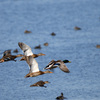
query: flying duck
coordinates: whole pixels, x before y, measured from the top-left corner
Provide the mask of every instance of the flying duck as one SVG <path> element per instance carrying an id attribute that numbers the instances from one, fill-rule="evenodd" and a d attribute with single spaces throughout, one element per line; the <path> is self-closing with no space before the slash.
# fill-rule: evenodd
<path id="1" fill-rule="evenodd" d="M 42 56 L 46 54 L 40 53 L 36 54 L 31 55 L 33 56 L 31 57 L 36 58 L 39 56 Z M 19 60 L 21 61 L 25 60 L 25 56 L 24 56 Z"/>
<path id="2" fill-rule="evenodd" d="M 33 77 L 44 74 L 49 73 L 54 73 L 50 71 L 44 71 L 44 72 L 39 70 L 38 64 L 36 60 L 35 61 L 35 57 L 34 59 L 32 55 L 33 55 L 31 48 L 27 45 L 21 42 L 18 43 L 18 44 L 21 49 L 23 50 L 25 57 L 25 59 L 27 63 L 29 66 L 30 71 L 29 72 L 25 77 Z"/>
<path id="3" fill-rule="evenodd" d="M 16 61 L 15 58 L 24 56 L 21 54 L 15 55 L 11 55 L 11 50 L 6 50 L 5 52 L 4 50 L 3 56 L 0 60 L 0 63 L 8 61 L 12 61 L 10 60 L 15 61 Z"/>
<path id="4" fill-rule="evenodd" d="M 43 69 L 51 69 L 59 67 L 63 72 L 69 73 L 70 72 L 66 65 L 63 63 L 70 63 L 72 61 L 66 60 L 62 60 L 64 61 L 58 60 L 56 61 L 54 60 L 50 61 L 49 64 Z"/>

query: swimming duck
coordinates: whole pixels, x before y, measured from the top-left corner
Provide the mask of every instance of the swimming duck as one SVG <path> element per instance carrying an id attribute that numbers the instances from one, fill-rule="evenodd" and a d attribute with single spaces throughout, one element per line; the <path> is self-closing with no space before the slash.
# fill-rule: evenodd
<path id="1" fill-rule="evenodd" d="M 53 32 L 50 34 L 53 36 L 57 35 Z"/>
<path id="2" fill-rule="evenodd" d="M 41 49 L 41 45 L 37 45 L 39 46 L 35 46 L 34 49 Z"/>
<path id="3" fill-rule="evenodd" d="M 32 56 L 33 58 L 37 58 L 38 56 L 42 56 L 46 54 L 40 53 L 38 54 L 33 54 Z M 21 61 L 25 60 L 25 56 L 24 56 L 19 60 Z"/>
<path id="4" fill-rule="evenodd" d="M 44 74 L 49 73 L 54 73 L 50 71 L 44 71 L 44 72 L 39 70 L 38 64 L 36 60 L 35 61 L 35 57 L 34 59 L 32 55 L 33 55 L 31 48 L 27 45 L 21 42 L 18 43 L 18 44 L 21 49 L 23 50 L 25 57 L 25 59 L 29 66 L 30 71 L 29 72 L 25 77 L 33 77 Z"/>
<path id="5" fill-rule="evenodd" d="M 96 48 L 100 48 L 100 45 L 96 45 Z"/>
<path id="6" fill-rule="evenodd" d="M 12 52 L 17 53 L 18 53 L 18 49 L 16 49 Z"/>
<path id="7" fill-rule="evenodd" d="M 46 88 L 46 86 L 44 86 L 44 84 L 49 83 L 51 82 L 45 81 L 41 81 L 43 80 L 39 81 L 38 82 L 31 85 L 29 86 L 31 87 L 36 86 L 45 87 Z"/>
<path id="8" fill-rule="evenodd" d="M 55 98 L 58 100 L 60 100 L 67 99 L 67 98 L 63 96 L 63 93 L 60 94 L 62 95 Z"/>
<path id="9" fill-rule="evenodd" d="M 15 55 L 11 55 L 11 51 L 10 50 L 6 50 L 6 52 L 5 50 L 3 56 L 0 60 L 0 63 L 8 61 L 12 61 L 10 60 L 15 61 L 16 61 L 15 58 L 24 56 L 21 54 Z"/>
<path id="10" fill-rule="evenodd" d="M 50 45 L 46 42 L 45 44 L 44 42 L 44 46 L 47 46 Z"/>
<path id="11" fill-rule="evenodd" d="M 31 31 L 27 30 L 24 31 L 25 34 L 32 33 Z"/>
<path id="12" fill-rule="evenodd" d="M 75 25 L 74 30 L 81 30 L 81 28 L 76 26 Z"/>
<path id="13" fill-rule="evenodd" d="M 66 65 L 63 63 L 70 63 L 72 61 L 66 60 L 62 60 L 64 61 L 58 60 L 56 61 L 54 60 L 50 61 L 49 64 L 43 69 L 52 69 L 58 67 L 64 72 L 69 73 L 70 72 Z"/>

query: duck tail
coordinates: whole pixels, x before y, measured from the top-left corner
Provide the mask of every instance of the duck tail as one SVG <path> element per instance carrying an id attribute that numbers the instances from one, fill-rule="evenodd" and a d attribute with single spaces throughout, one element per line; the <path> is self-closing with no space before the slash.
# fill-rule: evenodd
<path id="1" fill-rule="evenodd" d="M 70 73 L 70 71 L 66 72 L 69 73 Z"/>
<path id="2" fill-rule="evenodd" d="M 26 78 L 30 77 L 31 76 L 27 74 L 25 77 Z"/>
<path id="3" fill-rule="evenodd" d="M 30 87 L 33 87 L 35 85 L 30 85 Z"/>

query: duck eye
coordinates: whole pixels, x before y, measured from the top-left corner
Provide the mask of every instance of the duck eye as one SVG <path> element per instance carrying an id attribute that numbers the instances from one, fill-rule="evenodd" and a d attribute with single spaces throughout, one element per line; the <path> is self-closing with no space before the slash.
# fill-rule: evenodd
<path id="1" fill-rule="evenodd" d="M 27 50 L 24 50 L 25 53 L 28 49 L 25 49 Z"/>

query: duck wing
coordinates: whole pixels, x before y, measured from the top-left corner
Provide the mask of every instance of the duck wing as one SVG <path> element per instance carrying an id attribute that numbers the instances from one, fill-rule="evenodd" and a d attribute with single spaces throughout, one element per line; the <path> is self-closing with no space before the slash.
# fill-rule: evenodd
<path id="1" fill-rule="evenodd" d="M 52 59 L 49 63 L 44 69 L 52 69 L 55 64 L 55 61 L 53 60 Z"/>
<path id="2" fill-rule="evenodd" d="M 66 65 L 65 65 L 63 61 L 59 61 L 61 62 L 56 62 L 56 64 L 60 64 L 57 66 L 64 72 L 69 73 L 70 72 Z"/>
<path id="3" fill-rule="evenodd" d="M 28 64 L 30 68 L 30 73 L 34 72 L 38 72 L 39 70 L 38 64 L 36 60 L 31 56 L 25 56 L 26 61 Z"/>
<path id="4" fill-rule="evenodd" d="M 18 44 L 21 49 L 22 49 L 25 56 L 28 56 L 33 55 L 31 48 L 27 45 L 25 43 L 19 42 Z"/>
<path id="5" fill-rule="evenodd" d="M 5 52 L 4 50 L 3 57 L 6 56 L 11 55 L 11 50 L 6 50 Z"/>

